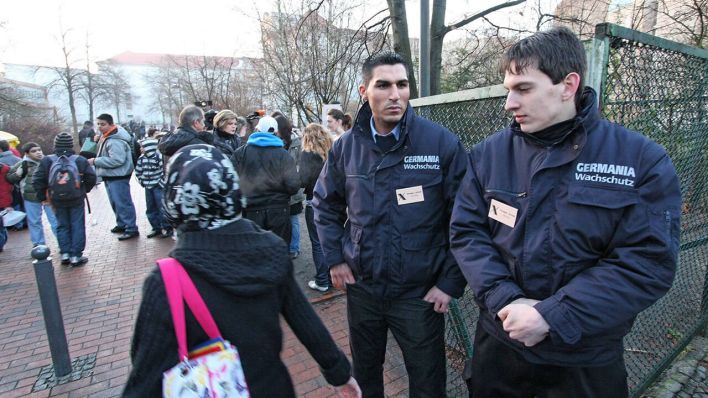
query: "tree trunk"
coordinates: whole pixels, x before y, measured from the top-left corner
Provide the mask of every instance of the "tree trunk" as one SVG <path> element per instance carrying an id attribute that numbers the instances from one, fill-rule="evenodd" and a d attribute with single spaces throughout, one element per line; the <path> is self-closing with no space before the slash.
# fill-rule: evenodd
<path id="1" fill-rule="evenodd" d="M 446 4 L 446 0 L 433 0 L 433 10 L 431 19 L 430 58 L 430 95 L 436 95 L 440 93 L 443 40 L 446 33 L 444 24 L 445 20 Z"/>
<path id="2" fill-rule="evenodd" d="M 394 51 L 400 54 L 406 61 L 408 65 L 408 75 L 410 90 L 410 99 L 418 98 L 418 92 L 413 65 L 408 32 L 406 11 L 404 0 L 387 0 L 393 33 Z"/>

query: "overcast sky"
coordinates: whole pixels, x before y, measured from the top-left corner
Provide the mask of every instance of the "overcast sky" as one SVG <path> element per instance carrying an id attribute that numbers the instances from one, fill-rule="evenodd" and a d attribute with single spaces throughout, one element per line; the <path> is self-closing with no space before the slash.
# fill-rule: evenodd
<path id="1" fill-rule="evenodd" d="M 258 11 L 253 0 L 209 0 L 205 1 L 181 0 L 2 0 L 0 7 L 0 21 L 4 26 L 0 31 L 0 62 L 43 65 L 55 65 L 62 62 L 59 32 L 69 30 L 69 41 L 73 50 L 81 54 L 76 58 L 84 58 L 86 37 L 88 31 L 92 59 L 97 60 L 108 58 L 124 51 L 181 54 L 235 56 L 259 56 L 260 51 L 257 12 L 271 12 L 273 0 L 258 0 Z M 450 0 L 446 17 L 447 21 L 457 21 L 464 15 L 479 11 L 503 0 Z M 419 29 L 419 0 L 406 1 L 410 35 L 418 37 Z M 361 11 L 371 13 L 386 8 L 386 0 L 366 0 L 369 4 Z M 497 18 L 513 18 L 516 11 L 501 11 Z"/>

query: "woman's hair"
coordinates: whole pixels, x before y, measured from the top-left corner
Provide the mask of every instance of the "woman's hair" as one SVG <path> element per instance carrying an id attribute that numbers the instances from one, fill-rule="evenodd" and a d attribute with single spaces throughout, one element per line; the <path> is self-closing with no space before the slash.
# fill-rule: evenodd
<path id="1" fill-rule="evenodd" d="M 286 150 L 289 149 L 292 142 L 292 125 L 288 118 L 282 115 L 275 116 L 275 119 L 278 125 L 277 135 L 283 140 L 284 144 Z"/>
<path id="2" fill-rule="evenodd" d="M 319 154 L 326 161 L 328 152 L 331 148 L 333 143 L 331 136 L 320 124 L 311 123 L 305 127 L 302 137 L 302 151 L 311 152 Z"/>
<path id="3" fill-rule="evenodd" d="M 346 131 L 350 130 L 352 128 L 353 124 L 353 119 L 351 114 L 349 113 L 345 113 L 342 120 L 342 128 Z"/>
<path id="4" fill-rule="evenodd" d="M 229 120 L 234 120 L 238 118 L 237 114 L 230 110 L 226 109 L 220 111 L 214 116 L 213 123 L 215 128 L 219 130 L 223 130 L 223 127 L 227 124 Z"/>
<path id="5" fill-rule="evenodd" d="M 334 119 L 342 121 L 344 118 L 344 114 L 341 110 L 334 108 L 333 108 L 329 110 L 327 114 L 330 116 L 332 116 Z"/>

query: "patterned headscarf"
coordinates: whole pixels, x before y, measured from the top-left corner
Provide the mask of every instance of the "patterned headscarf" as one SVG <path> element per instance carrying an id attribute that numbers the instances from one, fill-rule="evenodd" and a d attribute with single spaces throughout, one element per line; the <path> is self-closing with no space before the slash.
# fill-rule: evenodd
<path id="1" fill-rule="evenodd" d="M 170 158 L 163 201 L 163 207 L 168 221 L 173 227 L 183 231 L 191 231 L 217 228 L 232 222 L 240 217 L 243 205 L 238 176 L 230 160 L 215 147 L 204 144 L 197 144 L 184 147 L 179 150 Z"/>

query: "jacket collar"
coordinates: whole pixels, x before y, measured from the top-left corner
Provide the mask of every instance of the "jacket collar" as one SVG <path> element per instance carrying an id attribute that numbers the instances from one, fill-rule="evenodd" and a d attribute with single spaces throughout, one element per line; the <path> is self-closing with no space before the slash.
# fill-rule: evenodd
<path id="1" fill-rule="evenodd" d="M 368 101 L 365 101 L 362 105 L 357 113 L 352 131 L 353 133 L 362 134 L 368 137 L 373 143 L 373 133 L 371 129 L 371 119 L 373 115 Z M 412 124 L 415 117 L 415 112 L 409 102 L 405 112 L 397 127 L 400 128 L 400 134 L 398 138 L 397 146 L 407 138 L 408 134 L 407 135 L 408 126 Z"/>

